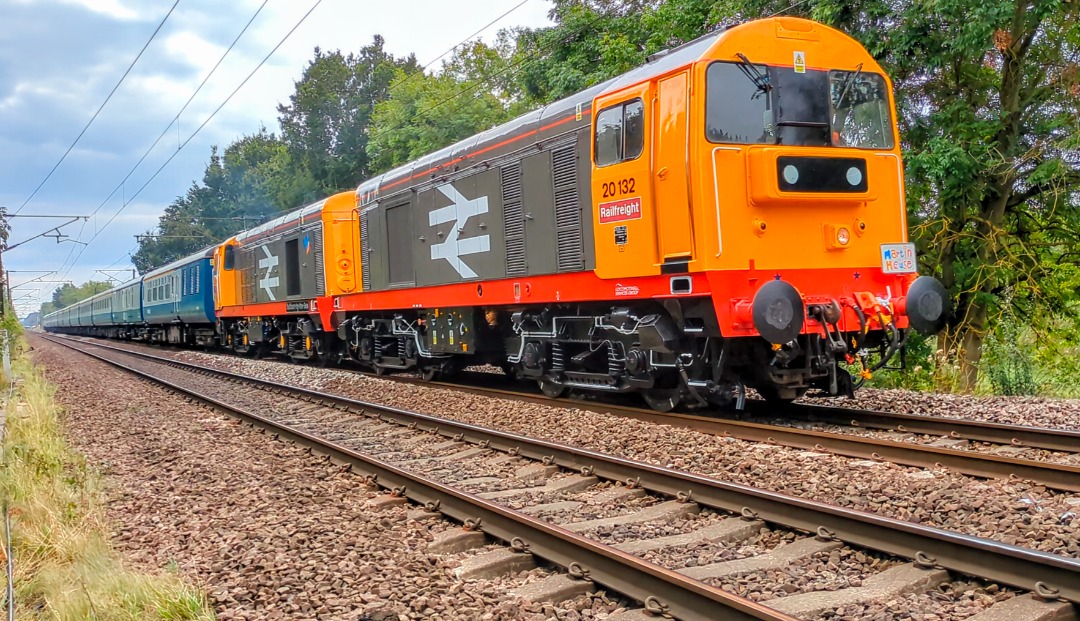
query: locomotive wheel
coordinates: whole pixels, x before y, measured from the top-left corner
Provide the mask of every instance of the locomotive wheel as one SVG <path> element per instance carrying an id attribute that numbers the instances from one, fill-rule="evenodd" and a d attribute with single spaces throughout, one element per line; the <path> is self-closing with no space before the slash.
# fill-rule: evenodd
<path id="1" fill-rule="evenodd" d="M 321 337 L 313 340 L 313 345 L 315 352 L 315 361 L 317 365 L 324 368 L 329 367 L 335 367 L 339 365 L 343 358 L 343 354 L 338 346 L 332 341 L 328 342 L 328 338 Z"/>
<path id="2" fill-rule="evenodd" d="M 421 379 L 424 381 L 433 381 L 437 378 L 439 374 L 439 370 L 437 366 L 426 366 L 419 369 Z"/>
<path id="3" fill-rule="evenodd" d="M 547 398 L 555 399 L 564 395 L 567 391 L 567 387 L 562 383 L 545 377 L 538 380 L 538 384 L 541 391 Z"/>
<path id="4" fill-rule="evenodd" d="M 380 376 L 388 375 L 389 369 L 380 365 L 372 363 L 372 367 L 375 375 Z"/>
<path id="5" fill-rule="evenodd" d="M 517 379 L 517 372 L 514 365 L 505 362 L 500 365 L 501 369 L 506 376 L 510 379 Z"/>
<path id="6" fill-rule="evenodd" d="M 680 388 L 654 388 L 643 391 L 641 394 L 647 405 L 655 411 L 665 413 L 670 412 L 676 408 L 682 401 L 682 392 Z"/>

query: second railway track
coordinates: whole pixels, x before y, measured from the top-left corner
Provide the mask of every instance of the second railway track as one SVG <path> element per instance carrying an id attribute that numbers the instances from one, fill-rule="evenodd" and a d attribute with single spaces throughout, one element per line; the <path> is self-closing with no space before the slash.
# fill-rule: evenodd
<path id="1" fill-rule="evenodd" d="M 149 375 L 161 375 L 177 388 L 220 407 L 232 407 L 259 413 L 257 423 L 345 462 L 356 461 L 355 451 L 381 453 L 385 462 L 379 467 L 358 463 L 356 468 L 379 476 L 379 482 L 420 503 L 441 501 L 440 511 L 462 521 L 481 517 L 482 530 L 501 539 L 525 541 L 537 556 L 564 567 L 573 566 L 578 577 L 584 568 L 595 581 L 660 609 L 665 606 L 677 618 L 696 618 L 705 603 L 699 600 L 679 602 L 670 584 L 642 586 L 625 566 L 612 570 L 616 559 L 625 561 L 626 550 L 647 550 L 676 544 L 622 541 L 619 546 L 604 546 L 604 524 L 627 522 L 634 506 L 655 520 L 667 514 L 689 515 L 703 510 L 718 513 L 718 523 L 769 523 L 772 527 L 818 534 L 797 539 L 766 554 L 760 565 L 767 568 L 785 553 L 796 558 L 849 545 L 916 562 L 896 565 L 880 575 L 913 572 L 925 578 L 942 568 L 1054 597 L 1080 602 L 1080 562 L 1069 558 L 728 483 L 606 455 L 451 421 L 254 379 L 148 355 L 107 348 L 114 351 L 93 355 L 119 365 L 155 367 Z M 594 555 L 544 544 L 534 529 L 524 536 L 507 521 L 516 508 L 548 516 L 564 530 L 588 533 Z M 813 616 L 851 594 L 841 590 L 824 597 L 778 597 L 770 606 L 803 616 Z M 533 470 L 550 476 L 556 466 L 564 471 L 544 484 L 523 489 L 520 478 L 500 476 L 529 466 L 514 464 L 520 459 L 534 459 Z M 588 501 L 593 497 L 635 497 L 637 493 L 610 482 L 631 480 L 650 496 L 631 505 L 606 506 Z M 691 573 L 720 584 L 732 565 Z M 411 469 L 439 479 L 437 494 L 415 480 Z M 663 578 L 686 581 L 677 570 L 654 567 L 651 581 Z M 305 406 L 274 407 L 272 399 L 305 400 Z M 739 613 L 754 616 L 773 614 L 771 609 L 751 606 Z M 695 597 L 718 597 L 708 586 L 697 582 Z M 538 494 L 563 500 L 530 504 L 521 500 Z M 487 497 L 487 508 L 467 504 L 474 497 Z M 238 383 L 265 390 L 237 390 Z M 572 525 L 598 519 L 585 527 Z"/>
<path id="2" fill-rule="evenodd" d="M 1058 491 L 1080 492 L 1080 465 L 1025 458 L 1022 453 L 1029 449 L 1061 452 L 1080 456 L 1080 431 L 1030 427 L 951 418 L 881 412 L 832 406 L 793 404 L 779 410 L 762 402 L 752 402 L 749 413 L 757 420 L 741 420 L 690 413 L 663 413 L 611 401 L 585 400 L 569 398 L 551 399 L 535 392 L 506 386 L 500 375 L 485 373 L 470 373 L 459 383 L 428 381 L 410 375 L 382 375 L 381 379 L 432 386 L 498 398 L 506 398 L 556 407 L 581 409 L 654 423 L 678 426 L 716 435 L 856 458 L 923 468 L 944 467 L 969 476 L 1004 479 L 1021 478 Z M 968 441 L 993 443 L 1006 452 L 963 450 Z M 911 434 L 923 434 L 940 438 L 935 443 L 908 441 Z M 884 432 L 891 437 L 858 435 L 858 431 L 868 429 Z M 824 423 L 854 431 L 810 428 Z M 792 425 L 791 419 L 803 422 L 801 427 Z M 774 422 L 762 422 L 767 417 Z"/>

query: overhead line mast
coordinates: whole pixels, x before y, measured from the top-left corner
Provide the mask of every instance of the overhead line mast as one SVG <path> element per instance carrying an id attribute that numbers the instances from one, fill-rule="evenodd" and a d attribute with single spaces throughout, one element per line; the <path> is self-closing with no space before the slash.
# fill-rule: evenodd
<path id="1" fill-rule="evenodd" d="M 175 124 L 179 131 L 179 118 L 209 80 L 215 73 L 222 63 L 267 4 L 268 0 L 263 0 L 262 3 L 228 47 L 189 98 L 155 140 L 152 145 L 148 148 L 120 182 L 90 215 L 94 217 L 104 206 L 125 184 L 132 175 Z M 73 247 L 60 267 L 61 271 L 66 268 L 74 249 Z M 128 204 L 128 200 L 125 196 L 122 202 L 122 208 Z M 79 234 L 81 239 L 82 229 Z"/>
<path id="2" fill-rule="evenodd" d="M 134 200 L 165 168 L 216 115 L 237 93 L 287 40 L 323 1 L 317 0 L 314 4 L 285 35 L 278 43 L 244 79 L 189 137 L 178 146 L 177 150 L 171 153 L 169 157 L 151 176 L 110 218 L 91 238 L 87 246 L 93 243 L 98 237 Z M 81 260 L 82 250 L 67 269 L 65 275 Z"/>

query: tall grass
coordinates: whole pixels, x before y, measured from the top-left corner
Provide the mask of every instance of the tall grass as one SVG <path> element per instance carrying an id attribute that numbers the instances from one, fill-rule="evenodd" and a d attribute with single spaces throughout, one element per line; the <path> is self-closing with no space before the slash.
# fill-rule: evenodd
<path id="1" fill-rule="evenodd" d="M 83 457 L 69 448 L 64 439 L 60 411 L 53 399 L 53 389 L 24 356 L 14 361 L 13 374 L 22 381 L 6 411 L 6 426 L 3 444 L 3 463 L 0 469 L 0 490 L 10 507 L 15 575 L 14 582 L 16 607 L 19 619 L 102 620 L 198 620 L 215 618 L 203 595 L 174 574 L 147 575 L 127 569 L 110 546 L 102 501 L 101 480 Z"/>

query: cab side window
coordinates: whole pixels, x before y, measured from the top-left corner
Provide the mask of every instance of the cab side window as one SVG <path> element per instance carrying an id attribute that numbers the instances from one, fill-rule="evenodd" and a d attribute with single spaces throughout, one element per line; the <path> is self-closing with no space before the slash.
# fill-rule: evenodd
<path id="1" fill-rule="evenodd" d="M 643 153 L 644 133 L 644 107 L 641 99 L 636 99 L 607 108 L 599 112 L 596 119 L 595 148 L 595 164 L 600 167 L 638 158 Z"/>

